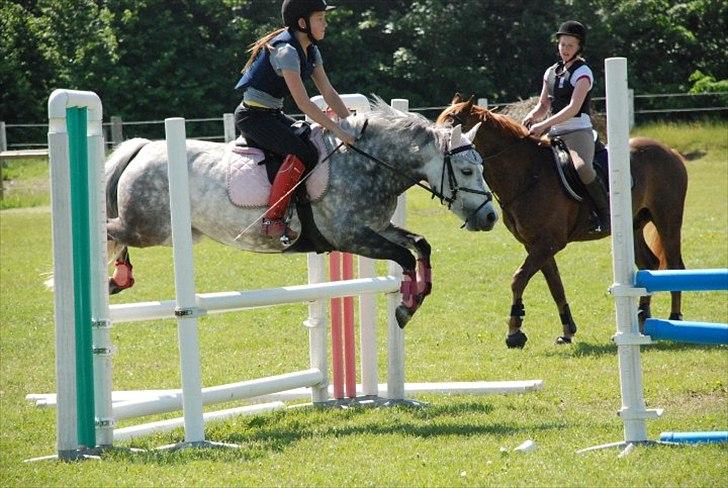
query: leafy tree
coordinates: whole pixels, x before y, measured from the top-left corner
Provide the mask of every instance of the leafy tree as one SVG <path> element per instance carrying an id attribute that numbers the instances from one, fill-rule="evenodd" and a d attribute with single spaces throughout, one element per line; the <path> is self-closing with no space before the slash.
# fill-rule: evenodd
<path id="1" fill-rule="evenodd" d="M 336 0 L 337 9 L 330 13 L 327 37 L 320 45 L 331 81 L 341 91 L 409 98 L 413 106 L 444 106 L 455 91 L 487 98 L 495 103 L 527 98 L 539 93 L 544 69 L 558 58 L 553 34 L 563 20 L 580 19 L 589 30 L 585 54 L 596 75 L 595 95 L 603 94 L 603 58 L 622 55 L 629 59 L 630 85 L 638 92 L 678 92 L 720 85 L 728 76 L 726 23 L 728 3 L 723 0 L 526 0 L 519 2 L 496 0 Z M 126 120 L 148 120 L 170 116 L 213 117 L 233 110 L 242 95 L 232 89 L 246 60 L 248 45 L 281 25 L 279 0 L 27 0 L 0 2 L 0 118 L 10 123 L 44 121 L 48 94 L 57 87 L 97 91 L 103 99 L 107 115 L 120 115 Z M 690 79 L 698 71 L 705 74 L 701 79 Z"/>

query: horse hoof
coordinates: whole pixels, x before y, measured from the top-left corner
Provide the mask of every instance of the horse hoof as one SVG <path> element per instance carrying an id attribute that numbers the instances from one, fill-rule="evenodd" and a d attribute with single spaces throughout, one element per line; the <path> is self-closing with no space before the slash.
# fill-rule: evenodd
<path id="1" fill-rule="evenodd" d="M 109 295 L 117 294 L 122 291 L 133 286 L 134 282 L 133 278 L 128 281 L 126 285 L 119 285 L 113 278 L 109 278 L 108 283 Z"/>
<path id="2" fill-rule="evenodd" d="M 399 305 L 396 309 L 395 313 L 395 317 L 400 328 L 403 329 L 412 317 L 412 313 L 407 307 L 403 305 Z"/>
<path id="3" fill-rule="evenodd" d="M 555 341 L 556 346 L 557 345 L 565 345 L 572 344 L 573 342 L 571 337 L 565 336 L 559 336 Z"/>
<path id="4" fill-rule="evenodd" d="M 517 348 L 522 349 L 525 345 L 528 340 L 526 334 L 519 330 L 514 333 L 507 335 L 505 342 L 508 348 Z"/>
<path id="5" fill-rule="evenodd" d="M 671 313 L 668 320 L 681 321 L 683 320 L 683 315 L 680 313 Z"/>

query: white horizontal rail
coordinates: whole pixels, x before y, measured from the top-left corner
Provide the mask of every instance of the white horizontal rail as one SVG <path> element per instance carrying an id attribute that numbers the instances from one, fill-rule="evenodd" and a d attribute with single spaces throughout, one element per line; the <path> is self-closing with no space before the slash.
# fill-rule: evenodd
<path id="1" fill-rule="evenodd" d="M 201 312 L 212 313 L 220 313 L 239 310 L 285 304 L 316 301 L 315 300 L 375 293 L 392 293 L 399 290 L 399 281 L 390 275 L 386 277 L 364 278 L 350 280 L 245 291 L 206 293 L 196 295 L 197 306 Z M 174 318 L 176 305 L 175 300 L 144 302 L 110 305 L 110 317 L 113 323 L 158 319 Z"/>
<path id="2" fill-rule="evenodd" d="M 492 381 L 458 382 L 404 383 L 404 391 L 405 397 L 410 397 L 425 394 L 452 395 L 476 395 L 519 394 L 540 390 L 543 386 L 543 380 L 522 380 L 518 381 Z M 277 401 L 291 401 L 306 398 L 311 394 L 307 388 L 300 388 L 261 396 L 250 400 L 258 402 Z M 379 383 L 378 388 L 378 397 L 387 398 L 388 387 L 387 383 Z M 361 384 L 356 385 L 357 397 L 365 394 Z M 331 385 L 328 392 L 333 395 L 333 389 Z"/>
<path id="3" fill-rule="evenodd" d="M 315 386 L 321 383 L 325 377 L 319 369 L 309 369 L 301 371 L 234 383 L 215 386 L 202 389 L 202 401 L 203 405 L 213 404 L 250 398 L 298 388 Z M 167 395 L 158 396 L 137 400 L 133 400 L 113 405 L 113 419 L 119 420 L 172 411 L 182 410 L 182 391 L 174 391 Z"/>
<path id="4" fill-rule="evenodd" d="M 113 441 L 127 440 L 143 436 L 170 431 L 176 428 L 183 427 L 184 423 L 184 417 L 180 417 L 171 419 L 141 424 L 123 428 L 115 429 L 113 433 Z M 204 422 L 224 420 L 233 416 L 246 415 L 252 415 L 279 410 L 285 409 L 285 403 L 278 401 L 275 402 L 244 406 L 204 413 L 203 418 Z"/>
<path id="5" fill-rule="evenodd" d="M 458 382 L 410 383 L 405 383 L 405 391 L 406 395 L 431 394 L 469 395 L 508 394 L 524 393 L 540 390 L 543 386 L 543 380 L 518 380 L 514 381 L 492 381 Z M 156 399 L 172 395 L 181 394 L 181 389 L 159 389 L 155 390 L 129 390 L 113 392 L 113 402 L 120 403 L 135 401 Z M 310 391 L 308 387 L 303 387 L 249 398 L 248 400 L 258 402 L 264 402 L 276 400 L 285 401 L 297 400 L 310 396 Z M 43 394 L 32 394 L 26 395 L 26 400 L 34 403 L 38 407 L 55 407 L 56 396 L 52 392 Z M 380 383 L 378 387 L 378 396 L 386 397 L 387 383 Z M 362 384 L 356 384 L 358 397 L 364 394 Z M 333 386 L 329 385 L 330 394 L 333 394 Z"/>

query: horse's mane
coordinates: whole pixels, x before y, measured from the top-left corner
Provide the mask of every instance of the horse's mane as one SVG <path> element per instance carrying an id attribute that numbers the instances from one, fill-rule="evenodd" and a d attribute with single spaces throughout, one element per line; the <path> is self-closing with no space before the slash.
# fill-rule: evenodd
<path id="1" fill-rule="evenodd" d="M 440 134 L 434 130 L 434 124 L 419 113 L 403 112 L 393 108 L 378 96 L 373 96 L 370 102 L 372 107 L 372 111 L 364 116 L 376 125 L 381 126 L 383 130 L 391 132 L 406 132 L 409 140 L 424 138 L 434 136 L 438 141 Z"/>
<path id="2" fill-rule="evenodd" d="M 529 133 L 526 127 L 506 115 L 494 113 L 482 107 L 475 105 L 473 105 L 472 111 L 478 115 L 478 118 L 491 127 L 518 138 L 523 138 L 529 136 Z"/>

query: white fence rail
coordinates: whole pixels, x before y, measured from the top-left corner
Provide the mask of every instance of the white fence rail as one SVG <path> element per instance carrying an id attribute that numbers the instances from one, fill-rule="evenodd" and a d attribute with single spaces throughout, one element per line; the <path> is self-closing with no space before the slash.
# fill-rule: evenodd
<path id="1" fill-rule="evenodd" d="M 44 123 L 7 123 L 0 120 L 0 151 L 31 149 L 47 149 L 47 142 L 43 141 L 48 125 Z M 123 121 L 120 116 L 111 116 L 109 122 L 102 123 L 107 147 L 113 147 L 124 140 L 123 126 L 133 126 L 152 125 L 163 126 L 164 120 Z M 235 137 L 235 129 L 232 114 L 226 113 L 221 117 L 199 118 L 185 119 L 189 127 L 197 123 L 210 123 L 219 122 L 224 130 L 214 135 L 206 135 L 189 137 L 193 139 L 220 141 L 229 141 Z M 719 113 L 728 114 L 728 106 L 722 105 L 703 106 L 676 108 L 635 108 L 634 115 L 668 113 Z M 711 96 L 723 96 L 728 97 L 728 92 L 709 92 L 707 93 L 635 94 L 631 97 L 630 106 L 635 107 L 635 103 L 639 104 L 638 100 L 668 99 L 677 98 L 691 98 Z M 39 142 L 12 143 L 7 136 L 7 130 L 24 129 L 44 129 L 40 133 Z M 477 104 L 488 107 L 503 107 L 519 103 L 521 101 L 499 102 L 480 97 Z M 411 112 L 428 112 L 438 110 L 442 110 L 447 106 L 426 106 L 411 108 Z M 605 97 L 593 97 L 592 101 L 604 103 Z M 303 118 L 303 114 L 293 114 L 293 116 Z"/>

